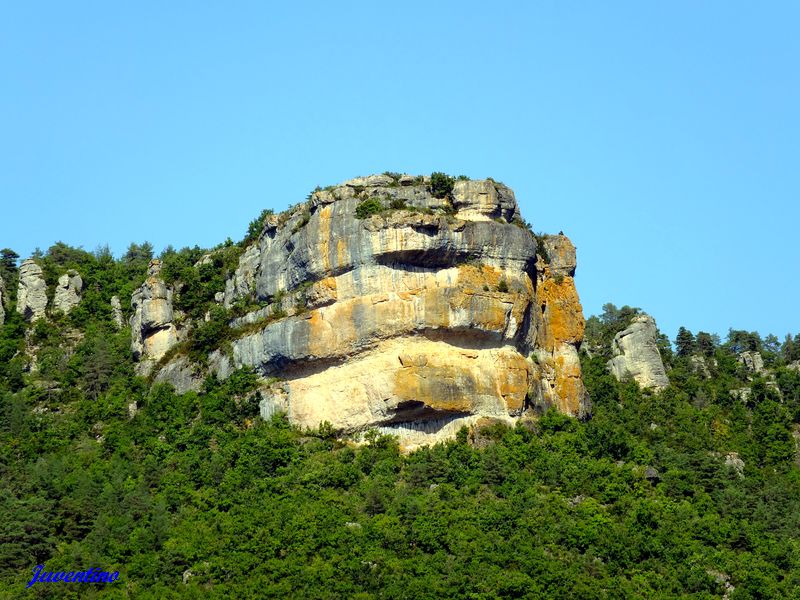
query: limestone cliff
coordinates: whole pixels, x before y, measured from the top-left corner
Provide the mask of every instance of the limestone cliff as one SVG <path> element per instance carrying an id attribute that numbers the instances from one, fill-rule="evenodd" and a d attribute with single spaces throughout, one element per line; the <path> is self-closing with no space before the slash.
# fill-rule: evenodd
<path id="1" fill-rule="evenodd" d="M 374 427 L 400 435 L 406 448 L 440 439 L 486 416 L 509 422 L 552 405 L 569 415 L 584 416 L 589 409 L 577 355 L 585 324 L 574 283 L 575 248 L 564 235 L 536 239 L 521 219 L 513 191 L 493 180 L 457 181 L 449 193 L 434 195 L 429 178 L 379 175 L 360 178 L 314 192 L 308 201 L 283 214 L 266 218 L 259 238 L 243 251 L 237 268 L 218 297 L 226 307 L 261 306 L 230 321 L 232 342 L 209 356 L 210 368 L 223 378 L 237 367 L 253 366 L 261 375 L 280 379 L 263 390 L 262 415 L 283 409 L 295 423 L 313 428 L 326 420 L 343 433 Z M 157 361 L 177 340 L 171 313 L 171 293 L 158 278 L 151 277 L 134 297 L 133 348 L 136 356 Z M 155 377 L 191 389 L 184 363 L 163 366 Z"/>
<path id="2" fill-rule="evenodd" d="M 132 333 L 131 349 L 135 360 L 140 361 L 138 372 L 148 375 L 153 367 L 180 339 L 178 329 L 175 324 L 172 301 L 173 292 L 160 277 L 161 265 L 160 261 L 156 259 L 150 262 L 147 279 L 131 298 L 132 315 L 130 321 Z"/>
<path id="3" fill-rule="evenodd" d="M 657 329 L 655 321 L 650 315 L 642 314 L 635 317 L 627 328 L 616 334 L 612 343 L 612 351 L 614 356 L 608 363 L 610 370 L 617 379 L 621 380 L 631 377 L 643 388 L 650 388 L 657 391 L 669 386 L 669 381 L 656 342 Z"/>

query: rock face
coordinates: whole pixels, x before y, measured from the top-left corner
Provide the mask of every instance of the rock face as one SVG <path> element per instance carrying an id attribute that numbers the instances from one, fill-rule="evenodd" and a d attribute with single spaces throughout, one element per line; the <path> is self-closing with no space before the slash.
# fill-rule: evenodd
<path id="1" fill-rule="evenodd" d="M 32 259 L 26 259 L 21 265 L 19 271 L 19 283 L 17 297 L 17 310 L 27 321 L 34 321 L 44 317 L 47 304 L 47 289 L 42 270 Z"/>
<path id="2" fill-rule="evenodd" d="M 122 329 L 124 324 L 122 309 L 120 300 L 118 296 L 112 296 L 110 303 L 112 311 L 112 318 L 115 325 L 118 329 Z"/>
<path id="3" fill-rule="evenodd" d="M 616 334 L 612 343 L 612 350 L 614 357 L 607 363 L 613 375 L 619 380 L 631 377 L 643 388 L 660 390 L 668 386 L 669 382 L 656 342 L 657 330 L 655 320 L 650 315 L 642 314 L 635 317 L 627 328 Z"/>
<path id="4" fill-rule="evenodd" d="M 135 360 L 140 361 L 139 372 L 147 375 L 152 369 L 153 365 L 163 357 L 169 349 L 179 342 L 178 330 L 174 322 L 172 299 L 173 294 L 160 277 L 161 264 L 159 260 L 155 259 L 150 262 L 148 270 L 148 277 L 141 287 L 133 294 L 131 302 L 133 313 L 130 320 L 132 331 L 132 352 Z"/>
<path id="5" fill-rule="evenodd" d="M 58 278 L 58 284 L 56 288 L 53 303 L 54 309 L 62 312 L 65 314 L 69 313 L 74 307 L 78 305 L 81 299 L 81 293 L 83 286 L 83 281 L 79 274 L 74 270 L 70 270 Z"/>
<path id="6" fill-rule="evenodd" d="M 309 202 L 282 215 L 269 217 L 258 240 L 244 251 L 235 274 L 227 281 L 223 303 L 228 308 L 241 299 L 264 306 L 230 323 L 236 330 L 229 357 L 217 351 L 209 358 L 216 372 L 222 376 L 241 366 L 252 366 L 263 375 L 282 378 L 263 393 L 262 415 L 283 409 L 298 424 L 314 428 L 325 420 L 344 432 L 374 427 L 399 435 L 406 447 L 436 441 L 484 417 L 511 422 L 528 413 L 554 405 L 569 415 L 584 416 L 589 409 L 577 354 L 585 323 L 574 284 L 575 248 L 564 235 L 548 237 L 540 247 L 531 232 L 509 221 L 520 219 L 513 191 L 494 181 L 457 181 L 449 198 L 434 198 L 425 178 L 378 176 L 359 178 L 312 194 Z M 358 206 L 372 199 L 385 209 L 363 219 L 356 218 Z"/>

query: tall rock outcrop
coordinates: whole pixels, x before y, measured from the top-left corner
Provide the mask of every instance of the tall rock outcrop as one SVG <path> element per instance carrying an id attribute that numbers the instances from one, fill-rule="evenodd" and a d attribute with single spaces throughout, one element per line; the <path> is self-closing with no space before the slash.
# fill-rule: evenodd
<path id="1" fill-rule="evenodd" d="M 536 321 L 535 355 L 537 368 L 540 372 L 538 398 L 546 405 L 555 404 L 563 413 L 585 417 L 589 409 L 588 395 L 583 384 L 578 349 L 583 339 L 585 323 L 582 309 L 574 283 L 574 276 L 577 264 L 575 247 L 566 236 L 560 234 L 544 238 L 538 261 L 536 295 L 536 306 L 541 314 Z"/>
<path id="2" fill-rule="evenodd" d="M 311 428 L 326 420 L 344 432 L 374 427 L 400 435 L 405 447 L 436 441 L 485 416 L 511 422 L 528 412 L 554 405 L 567 414 L 583 416 L 589 408 L 576 353 L 583 336 L 584 320 L 574 284 L 575 248 L 564 235 L 547 238 L 537 256 L 537 240 L 522 224 L 514 194 L 508 187 L 493 181 L 457 181 L 448 197 L 436 198 L 426 177 L 374 175 L 314 192 L 308 202 L 282 215 L 267 218 L 259 239 L 244 251 L 235 274 L 227 282 L 223 304 L 228 307 L 241 298 L 264 307 L 232 321 L 233 337 L 229 352 L 213 352 L 209 362 L 221 376 L 240 366 L 254 366 L 261 374 L 282 379 L 263 392 L 262 414 L 284 409 L 292 421 Z"/>
<path id="3" fill-rule="evenodd" d="M 0 277 L 0 326 L 4 325 L 5 315 L 5 310 L 4 305 L 6 301 L 6 292 L 5 283 L 2 277 Z"/>
<path id="4" fill-rule="evenodd" d="M 612 343 L 612 349 L 613 357 L 608 364 L 612 373 L 619 381 L 631 377 L 643 388 L 661 390 L 670 384 L 656 343 L 657 329 L 655 321 L 650 315 L 640 314 L 634 318 L 628 327 L 616 334 Z"/>
<path id="5" fill-rule="evenodd" d="M 83 285 L 83 281 L 77 271 L 70 270 L 58 278 L 58 284 L 56 288 L 53 303 L 54 309 L 62 312 L 65 314 L 69 313 L 72 309 L 80 303 Z"/>
<path id="6" fill-rule="evenodd" d="M 112 312 L 112 319 L 117 329 L 122 329 L 124 325 L 124 321 L 121 304 L 119 297 L 115 295 L 111 297 L 110 304 Z"/>
<path id="7" fill-rule="evenodd" d="M 175 324 L 172 301 L 173 292 L 160 277 L 161 262 L 155 258 L 149 265 L 147 279 L 138 290 L 133 293 L 131 303 L 133 313 L 130 320 L 132 331 L 132 341 L 131 348 L 135 360 L 140 361 L 139 372 L 148 375 L 154 365 L 180 340 L 178 330 Z"/>
<path id="8" fill-rule="evenodd" d="M 17 310 L 27 321 L 34 321 L 44 317 L 48 301 L 47 296 L 47 287 L 41 267 L 31 259 L 26 259 L 21 265 L 19 271 L 19 282 L 17 296 Z"/>
<path id="9" fill-rule="evenodd" d="M 765 371 L 763 358 L 758 351 L 743 351 L 738 357 L 738 362 L 744 365 L 748 372 L 757 375 L 762 375 L 767 371 Z"/>

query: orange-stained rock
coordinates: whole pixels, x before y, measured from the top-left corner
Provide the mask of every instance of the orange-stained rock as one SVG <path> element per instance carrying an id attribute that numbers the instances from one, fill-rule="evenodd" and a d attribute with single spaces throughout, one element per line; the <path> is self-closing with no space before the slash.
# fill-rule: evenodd
<path id="1" fill-rule="evenodd" d="M 548 262 L 543 262 L 537 274 L 536 302 L 541 316 L 538 323 L 535 353 L 539 362 L 542 375 L 542 384 L 539 389 L 539 397 L 546 404 L 555 404 L 562 412 L 575 416 L 584 416 L 590 411 L 588 395 L 582 380 L 580 362 L 577 351 L 584 336 L 585 321 L 573 277 L 575 269 L 575 247 L 567 237 L 561 234 L 557 236 L 549 236 L 543 241 Z"/>
<path id="2" fill-rule="evenodd" d="M 573 278 L 569 276 L 561 276 L 560 281 L 549 277 L 543 278 L 537 290 L 536 297 L 539 308 L 543 315 L 541 321 L 539 345 L 552 352 L 561 344 L 578 344 L 583 340 L 585 321 Z"/>

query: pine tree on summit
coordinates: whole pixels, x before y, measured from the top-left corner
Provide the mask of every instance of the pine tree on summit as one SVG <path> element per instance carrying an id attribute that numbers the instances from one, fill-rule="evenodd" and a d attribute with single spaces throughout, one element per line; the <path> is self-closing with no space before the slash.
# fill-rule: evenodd
<path id="1" fill-rule="evenodd" d="M 677 356 L 687 356 L 692 354 L 696 348 L 696 343 L 694 335 L 690 331 L 683 327 L 680 327 L 675 341 Z"/>

